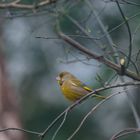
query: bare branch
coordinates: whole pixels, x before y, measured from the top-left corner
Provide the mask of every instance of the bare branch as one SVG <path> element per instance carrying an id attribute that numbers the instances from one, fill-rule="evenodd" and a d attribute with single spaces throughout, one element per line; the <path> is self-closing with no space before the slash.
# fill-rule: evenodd
<path id="1" fill-rule="evenodd" d="M 0 129 L 0 134 L 1 132 L 10 131 L 19 131 L 23 132 L 28 133 L 39 136 L 41 133 L 33 131 L 25 130 L 27 129 L 17 128 L 7 128 L 3 129 Z"/>
<path id="2" fill-rule="evenodd" d="M 67 114 L 69 112 L 65 112 L 63 120 L 55 132 L 52 138 L 52 140 L 54 140 L 59 131 L 62 127 L 66 120 Z"/>
<path id="3" fill-rule="evenodd" d="M 126 82 L 128 83 L 123 83 L 114 85 L 110 86 L 112 85 L 105 86 L 107 87 L 102 87 L 98 89 L 97 89 L 90 93 L 86 95 L 74 103 L 64 110 L 61 114 L 57 116 L 51 124 L 41 133 L 27 130 L 19 128 L 9 128 L 1 129 L 0 132 L 11 131 L 9 130 L 13 131 L 11 130 L 16 131 L 21 131 L 27 133 L 33 134 L 39 136 L 40 138 L 40 140 L 43 140 L 45 136 L 48 132 L 56 123 L 58 121 L 64 116 L 64 118 L 62 122 L 56 131 L 55 136 L 60 129 L 64 123 L 66 119 L 67 113 L 73 109 L 75 107 L 83 102 L 90 97 L 93 97 L 93 95 L 102 91 L 109 89 L 121 87 L 130 86 L 135 86 L 140 85 L 140 82 Z M 113 94 L 109 96 L 104 100 L 103 100 L 93 108 L 96 110 L 99 105 L 100 107 L 100 104 L 104 103 L 104 102 L 113 96 L 117 95 L 118 94 L 120 93 L 117 93 Z"/>
<path id="4" fill-rule="evenodd" d="M 84 53 L 89 56 L 98 61 L 101 63 L 102 63 L 106 65 L 110 68 L 114 70 L 115 70 L 119 75 L 121 71 L 121 67 L 118 65 L 105 58 L 102 56 L 97 55 L 96 53 L 86 48 L 76 41 L 66 35 L 60 31 L 58 33 L 61 38 L 73 47 Z M 135 80 L 136 80 L 140 81 L 140 76 L 139 76 L 135 73 L 127 69 L 126 70 L 124 74 L 125 75 Z"/>
<path id="5" fill-rule="evenodd" d="M 119 132 L 112 136 L 113 137 L 109 140 L 116 140 L 127 135 L 136 133 L 140 133 L 140 129 L 136 128 L 129 128 L 125 129 Z"/>
<path id="6" fill-rule="evenodd" d="M 124 20 L 123 22 L 116 26 L 110 30 L 109 30 L 107 34 L 110 34 L 111 33 L 126 23 L 125 22 Z M 137 12 L 137 13 L 133 15 L 128 18 L 127 17 L 127 21 L 131 20 L 136 17 L 140 15 L 140 12 Z M 97 39 L 99 39 L 103 38 L 107 35 L 105 34 L 104 34 Z"/>
<path id="7" fill-rule="evenodd" d="M 122 0 L 124 3 L 135 6 L 140 6 L 140 4 L 126 0 Z"/>
<path id="8" fill-rule="evenodd" d="M 8 3 L 0 3 L 0 8 L 12 8 L 25 9 L 29 9 L 33 10 L 33 9 L 47 5 L 53 3 L 57 1 L 55 0 L 45 0 L 38 3 L 36 4 L 38 5 L 30 4 L 22 4 L 21 5 L 20 0 L 15 0 L 15 1 Z"/>
<path id="9" fill-rule="evenodd" d="M 82 120 L 76 129 L 72 134 L 67 140 L 71 140 L 77 133 L 79 131 L 83 124 L 90 115 L 94 112 L 104 103 L 113 97 L 124 92 L 124 91 L 120 92 L 119 92 L 112 94 L 101 101 L 90 110 Z"/>
<path id="10" fill-rule="evenodd" d="M 67 108 L 59 115 L 53 120 L 55 121 L 52 121 L 52 122 L 40 136 L 42 138 L 39 140 L 43 140 L 43 139 L 45 136 L 56 123 L 58 121 L 67 113 L 69 112 L 74 108 L 83 102 L 90 97 L 91 97 L 95 94 L 105 90 L 119 87 L 131 86 L 135 86 L 140 85 L 140 82 L 126 82 L 128 83 L 123 83 L 115 85 L 110 86 L 112 85 L 110 85 L 103 87 L 100 88 L 95 90 L 92 92 L 86 95 L 77 101 L 75 102 Z"/>

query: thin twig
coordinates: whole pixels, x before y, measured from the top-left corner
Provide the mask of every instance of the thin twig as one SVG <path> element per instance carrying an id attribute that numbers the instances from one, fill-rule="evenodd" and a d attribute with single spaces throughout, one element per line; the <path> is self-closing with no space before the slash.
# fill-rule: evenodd
<path id="1" fill-rule="evenodd" d="M 31 134 L 39 136 L 41 133 L 33 131 L 25 130 L 27 129 L 17 128 L 3 128 L 5 129 L 0 129 L 0 132 L 9 131 L 19 131 Z"/>
<path id="2" fill-rule="evenodd" d="M 132 42 L 133 44 L 134 40 L 136 34 L 140 28 L 140 24 L 139 23 L 135 30 L 132 37 Z M 136 55 L 135 62 L 136 63 L 137 62 L 139 54 L 140 54 L 140 50 L 139 49 Z"/>
<path id="3" fill-rule="evenodd" d="M 118 92 L 110 95 L 101 101 L 90 110 L 82 120 L 76 129 L 72 134 L 67 140 L 71 140 L 77 133 L 79 131 L 83 124 L 90 115 L 95 111 L 104 103 L 113 97 L 124 92 L 123 90 L 122 92 Z"/>
<path id="4" fill-rule="evenodd" d="M 140 54 L 140 49 L 139 49 L 137 54 L 136 57 L 136 63 L 138 60 L 138 58 Z"/>
<path id="5" fill-rule="evenodd" d="M 124 22 L 121 23 L 113 28 L 106 33 L 108 34 L 103 34 L 102 36 L 98 37 L 94 37 L 85 35 L 81 35 L 67 34 L 66 35 L 70 37 L 76 37 L 88 39 L 100 40 L 106 36 L 106 35 L 111 33 L 126 23 Z M 37 36 L 36 38 L 50 39 L 61 39 L 58 37 L 49 37 L 51 36 L 47 37 Z M 139 12 L 134 15 L 129 17 L 127 20 L 128 21 L 140 15 L 140 12 Z"/>
<path id="6" fill-rule="evenodd" d="M 124 20 L 123 22 L 116 26 L 110 30 L 109 29 L 108 34 L 112 33 L 114 31 L 126 23 L 125 22 Z M 128 19 L 127 17 L 127 21 L 128 21 L 140 15 L 140 11 L 138 12 L 132 16 L 131 15 Z M 101 35 L 103 36 L 98 37 L 98 39 L 102 39 L 103 38 L 107 35 L 105 34 Z"/>
<path id="7" fill-rule="evenodd" d="M 32 9 L 30 10 L 37 8 L 50 4 L 56 2 L 56 0 L 45 0 L 38 3 L 37 3 L 36 7 L 34 4 L 22 4 L 21 5 L 20 0 L 16 0 L 8 3 L 0 3 L 0 8 L 12 8 L 27 9 Z"/>
<path id="8" fill-rule="evenodd" d="M 52 138 L 52 140 L 54 140 L 59 131 L 62 127 L 66 120 L 67 114 L 69 112 L 65 112 L 63 120 L 55 132 Z"/>
<path id="9" fill-rule="evenodd" d="M 130 1 L 126 0 L 122 0 L 124 3 L 129 4 L 135 6 L 140 6 L 140 4 Z"/>
<path id="10" fill-rule="evenodd" d="M 100 42 L 97 42 L 97 39 L 93 39 L 95 38 L 91 36 L 79 23 L 72 17 L 66 14 L 63 14 L 77 27 L 81 32 L 82 30 L 82 34 L 83 33 L 89 38 L 94 42 L 92 43 L 94 43 L 101 48 L 102 44 L 101 46 Z"/>
<path id="11" fill-rule="evenodd" d="M 127 69 L 129 66 L 130 61 L 132 52 L 132 38 L 131 31 L 128 21 L 125 16 L 122 10 L 118 1 L 119 0 L 115 0 L 121 14 L 123 18 L 127 28 L 129 37 L 129 49 L 128 60 L 126 66 Z"/>
<path id="12" fill-rule="evenodd" d="M 115 48 L 113 47 L 114 43 L 113 43 L 112 39 L 108 33 L 108 32 L 104 26 L 104 25 L 99 17 L 99 15 L 95 12 L 97 11 L 93 9 L 95 9 L 92 3 L 91 4 L 89 0 L 86 1 L 86 2 L 88 6 L 93 12 L 93 13 L 96 18 L 97 22 L 98 22 L 100 27 L 106 38 L 108 42 L 108 44 L 110 48 L 112 53 L 116 52 Z M 116 64 L 117 62 L 115 58 L 114 57 L 113 59 L 115 62 Z"/>
<path id="13" fill-rule="evenodd" d="M 110 140 L 116 140 L 127 135 L 135 133 L 140 133 L 140 129 L 136 128 L 128 128 L 123 130 L 122 130 L 114 135 L 112 137 Z"/>

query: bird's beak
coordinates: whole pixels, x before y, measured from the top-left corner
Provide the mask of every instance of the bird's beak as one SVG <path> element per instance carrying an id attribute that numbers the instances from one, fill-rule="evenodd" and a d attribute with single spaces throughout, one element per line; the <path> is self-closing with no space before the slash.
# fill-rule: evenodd
<path id="1" fill-rule="evenodd" d="M 60 81 L 60 77 L 58 75 L 56 78 L 57 81 Z"/>

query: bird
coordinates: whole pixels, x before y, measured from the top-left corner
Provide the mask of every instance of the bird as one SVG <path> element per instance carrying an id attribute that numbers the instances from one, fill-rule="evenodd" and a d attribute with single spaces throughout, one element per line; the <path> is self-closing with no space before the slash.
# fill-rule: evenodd
<path id="1" fill-rule="evenodd" d="M 72 74 L 69 72 L 65 71 L 60 73 L 59 74 L 56 78 L 56 80 L 57 80 L 61 90 L 64 96 L 69 100 L 73 102 L 77 101 L 78 100 L 89 93 L 93 91 L 93 90 L 86 85 L 77 78 Z M 105 99 L 105 97 L 100 95 L 94 94 L 95 97 L 97 97 L 101 99 Z"/>

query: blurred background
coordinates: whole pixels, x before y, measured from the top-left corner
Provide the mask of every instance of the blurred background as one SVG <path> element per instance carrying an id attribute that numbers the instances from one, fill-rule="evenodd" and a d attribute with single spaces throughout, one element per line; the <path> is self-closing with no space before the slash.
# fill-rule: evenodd
<path id="1" fill-rule="evenodd" d="M 129 37 L 126 25 L 122 17 L 115 1 L 111 0 L 79 0 L 75 1 L 61 0 L 57 0 L 52 3 L 33 9 L 19 8 L 6 5 L 2 7 L 1 3 L 11 3 L 13 0 L 0 0 L 0 33 L 1 71 L 0 77 L 7 80 L 6 85 L 10 86 L 9 90 L 1 90 L 0 105 L 1 113 L 10 111 L 10 118 L 14 118 L 13 111 L 17 117 L 17 125 L 14 125 L 9 121 L 8 125 L 4 123 L 0 127 L 1 129 L 7 127 L 21 127 L 25 129 L 34 131 L 41 132 L 62 112 L 71 104 L 61 93 L 57 82 L 55 78 L 62 71 L 69 71 L 89 86 L 94 89 L 101 87 L 107 84 L 114 84 L 121 81 L 118 79 L 121 77 L 126 81 L 133 81 L 129 78 L 124 76 L 119 76 L 112 70 L 106 66 L 86 56 L 82 53 L 72 47 L 58 37 L 56 26 L 58 22 L 62 31 L 73 38 L 92 51 L 96 52 L 98 55 L 103 56 L 116 63 L 119 58 L 127 58 L 129 50 Z M 121 94 L 114 97 L 99 108 L 91 115 L 88 118 L 73 139 L 76 140 L 108 140 L 111 136 L 119 131 L 128 127 L 137 127 L 136 120 L 132 110 L 125 94 Z M 129 24 L 131 29 L 132 41 L 132 50 L 131 61 L 129 68 L 134 72 L 139 71 L 140 49 L 140 42 L 139 35 L 140 25 L 140 2 L 137 0 L 129 1 L 123 0 L 119 0 L 120 5 Z M 69 113 L 63 126 L 60 130 L 55 139 L 58 140 L 65 140 L 73 133 L 83 118 L 100 100 L 94 99 L 88 99 L 87 101 L 79 105 Z M 140 115 L 139 98 L 139 89 L 135 87 L 132 87 L 126 90 L 130 92 L 131 100 L 138 115 Z M 51 140 L 54 133 L 62 121 L 60 119 L 50 131 L 44 139 L 45 140 Z M 44 1 L 30 0 L 21 0 L 19 3 L 27 5 L 32 5 Z M 25 134 L 22 139 L 38 140 L 39 138 L 31 134 Z M 136 134 L 123 138 L 126 140 L 136 140 L 140 139 L 140 135 Z M 106 91 L 107 92 L 101 93 L 105 95 L 125 90 L 122 88 L 116 88 L 118 89 Z M 12 108 L 8 103 L 11 99 L 14 110 L 8 108 Z M 3 118 L 8 115 L 1 115 L 0 120 L 5 121 Z M 7 95 L 8 100 L 4 100 L 3 95 Z M 0 89 L 4 88 L 2 83 Z"/>

